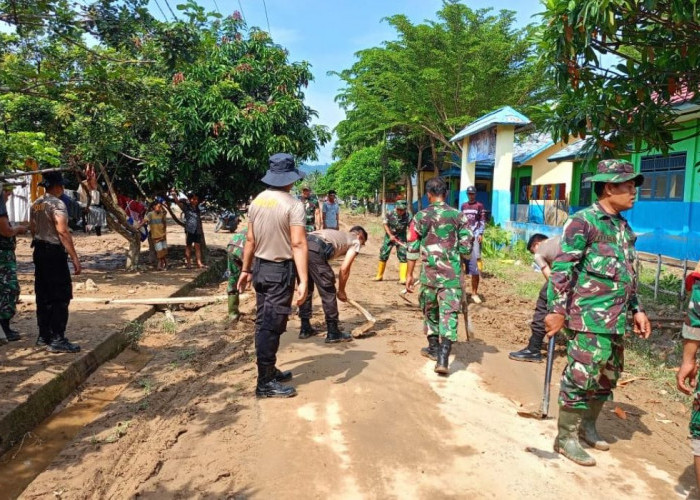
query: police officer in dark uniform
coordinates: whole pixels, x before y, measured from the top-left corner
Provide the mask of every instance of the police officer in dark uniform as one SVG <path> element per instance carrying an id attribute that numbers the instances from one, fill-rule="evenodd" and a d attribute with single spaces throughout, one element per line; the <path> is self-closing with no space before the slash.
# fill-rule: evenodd
<path id="1" fill-rule="evenodd" d="M 64 191 L 64 182 L 60 172 L 51 172 L 43 174 L 43 181 L 39 184 L 45 187 L 46 193 L 32 204 L 30 216 L 30 227 L 33 237 L 32 245 L 35 270 L 35 289 L 37 308 L 37 319 L 39 330 L 38 346 L 46 346 L 47 351 L 59 353 L 65 352 L 74 353 L 80 351 L 80 346 L 70 343 L 65 336 L 65 331 L 68 320 L 70 299 L 72 299 L 72 285 L 67 256 L 71 258 L 76 276 L 80 274 L 81 266 L 68 226 L 68 214 L 65 204 L 60 198 Z"/>
<path id="2" fill-rule="evenodd" d="M 238 283 L 238 289 L 242 294 L 251 279 L 256 293 L 256 317 L 255 340 L 258 374 L 256 397 L 291 397 L 296 395 L 296 389 L 280 383 L 292 379 L 291 371 L 283 372 L 275 367 L 276 357 L 281 335 L 285 330 L 294 294 L 294 286 L 298 276 L 296 304 L 301 306 L 306 298 L 308 285 L 307 268 L 307 243 L 305 227 L 306 217 L 303 203 L 290 195 L 291 186 L 305 175 L 295 168 L 293 156 L 283 153 L 278 153 L 270 157 L 268 171 L 261 181 L 270 186 L 253 200 L 248 211 L 248 229 L 241 273 Z"/>

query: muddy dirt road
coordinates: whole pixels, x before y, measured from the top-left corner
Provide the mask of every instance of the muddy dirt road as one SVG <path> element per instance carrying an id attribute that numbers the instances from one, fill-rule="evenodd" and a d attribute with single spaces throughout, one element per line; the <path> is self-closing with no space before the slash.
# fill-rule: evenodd
<path id="1" fill-rule="evenodd" d="M 532 301 L 515 296 L 515 287 L 494 277 L 483 280 L 484 305 L 472 309 L 477 339 L 457 344 L 449 378 L 441 378 L 432 372 L 433 364 L 417 353 L 424 343 L 420 313 L 398 297 L 398 267 L 393 255 L 382 283 L 368 281 L 374 273 L 379 242 L 373 237 L 353 268 L 347 292 L 377 318 L 374 335 L 343 345 L 325 345 L 322 336 L 298 340 L 299 320 L 291 320 L 279 351 L 279 368 L 293 370 L 298 397 L 287 400 L 255 400 L 253 393 L 255 372 L 250 299 L 243 304 L 244 318 L 233 326 L 225 321 L 225 304 L 215 304 L 193 312 L 177 311 L 178 325 L 166 327 L 161 315 L 148 320 L 139 353 L 151 360 L 123 384 L 123 390 L 94 417 L 22 494 L 22 498 L 500 498 L 562 498 L 575 491 L 580 498 L 692 498 L 693 473 L 686 435 L 687 410 L 683 404 L 664 399 L 648 381 L 637 381 L 617 390 L 617 402 L 606 405 L 599 430 L 614 443 L 611 452 L 592 451 L 599 466 L 584 469 L 551 452 L 556 420 L 537 421 L 516 417 L 517 402 L 538 403 L 545 366 L 508 361 L 507 354 L 527 337 Z M 341 322 L 347 331 L 365 321 L 354 308 L 341 304 Z M 324 328 L 318 298 L 314 301 L 315 327 Z M 85 390 L 99 392 L 100 380 L 87 382 Z M 628 413 L 624 421 L 612 412 L 617 405 Z M 523 279 L 539 279 L 530 269 L 523 269 Z M 558 357 L 554 393 L 563 361 Z M 223 285 L 199 293 L 221 293 Z M 120 356 L 112 363 L 128 365 Z"/>

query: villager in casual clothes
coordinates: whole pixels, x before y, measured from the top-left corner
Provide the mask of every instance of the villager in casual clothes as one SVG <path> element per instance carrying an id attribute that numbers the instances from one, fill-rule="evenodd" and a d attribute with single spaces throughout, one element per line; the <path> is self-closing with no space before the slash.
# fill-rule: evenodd
<path id="1" fill-rule="evenodd" d="M 293 156 L 283 153 L 270 156 L 269 169 L 261 181 L 270 186 L 255 198 L 250 206 L 248 214 L 248 230 L 238 291 L 242 293 L 251 280 L 256 293 L 256 319 L 255 340 L 258 376 L 255 394 L 259 397 L 290 397 L 296 395 L 296 389 L 280 383 L 292 379 L 292 372 L 282 372 L 275 367 L 281 334 L 285 331 L 294 293 L 294 283 L 298 280 L 296 304 L 301 307 L 306 297 L 308 284 L 307 265 L 308 250 L 305 227 L 305 214 L 303 204 L 289 194 L 293 183 L 305 176 L 295 166 Z"/>
<path id="2" fill-rule="evenodd" d="M 345 289 L 354 260 L 367 240 L 367 233 L 361 226 L 354 226 L 349 232 L 326 229 L 310 233 L 307 238 L 308 246 L 309 284 L 307 298 L 299 310 L 301 321 L 300 339 L 305 339 L 317 333 L 311 326 L 310 321 L 312 314 L 312 298 L 314 287 L 318 289 L 321 298 L 327 329 L 326 343 L 335 343 L 353 340 L 351 335 L 340 331 L 338 324 L 339 318 L 337 300 L 346 301 L 347 297 Z M 339 283 L 337 291 L 335 284 L 335 274 L 329 263 L 330 260 L 343 258 L 339 274 Z"/>
<path id="3" fill-rule="evenodd" d="M 37 310 L 37 320 L 39 331 L 38 346 L 45 346 L 49 352 L 79 352 L 80 346 L 70 343 L 65 336 L 69 313 L 69 305 L 72 298 L 72 286 L 67 257 L 71 258 L 76 276 L 81 273 L 81 266 L 68 226 L 68 217 L 65 205 L 59 198 L 63 193 L 63 178 L 59 172 L 44 173 L 42 184 L 47 192 L 32 204 L 30 215 L 30 226 L 33 237 L 33 260 L 35 268 L 35 290 Z"/>
<path id="4" fill-rule="evenodd" d="M 567 337 L 567 364 L 562 375 L 559 399 L 558 433 L 553 449 L 580 465 L 595 465 L 595 461 L 580 445 L 579 436 L 592 447 L 601 450 L 608 450 L 610 445 L 598 435 L 595 424 L 605 402 L 613 399 L 612 392 L 623 369 L 623 340 L 628 310 L 633 314 L 635 333 L 644 338 L 650 334 L 651 327 L 638 299 L 637 290 L 637 276 L 634 264 L 636 256 L 635 244 L 636 236 L 621 213 L 634 205 L 637 187 L 643 183 L 643 176 L 635 173 L 633 165 L 625 160 L 605 160 L 598 163 L 597 174 L 588 179 L 594 186 L 598 198 L 597 202 L 571 216 L 564 226 L 561 241 L 561 251 L 552 264 L 548 293 L 548 314 L 545 320 L 548 337 L 563 329 Z"/>
<path id="5" fill-rule="evenodd" d="M 436 361 L 435 372 L 442 375 L 448 375 L 448 362 L 453 342 L 457 341 L 458 314 L 461 309 L 460 263 L 461 259 L 467 257 L 472 249 L 473 237 L 464 214 L 458 210 L 446 204 L 444 200 L 447 193 L 447 186 L 443 178 L 433 178 L 426 183 L 426 190 L 430 206 L 415 215 L 409 229 L 407 258 L 408 262 L 408 272 L 406 288 L 409 292 L 413 291 L 414 283 L 413 273 L 418 258 L 423 262 L 420 278 L 421 287 L 419 301 L 424 317 L 424 329 L 429 345 L 420 352 L 425 356 Z"/>
<path id="6" fill-rule="evenodd" d="M 159 198 L 153 202 L 152 210 L 148 212 L 144 218 L 143 224 L 147 224 L 149 228 L 149 237 L 156 253 L 156 257 L 158 261 L 157 266 L 157 270 L 165 270 L 167 266 L 168 245 L 167 244 L 167 213 L 163 206 L 163 200 Z"/>
<path id="7" fill-rule="evenodd" d="M 19 282 L 17 278 L 15 250 L 16 244 L 16 235 L 26 233 L 28 228 L 24 225 L 12 225 L 9 220 L 6 204 L 14 188 L 13 184 L 5 183 L 2 187 L 2 196 L 0 200 L 0 324 L 2 328 L 0 335 L 0 345 L 12 341 L 20 340 L 21 335 L 10 327 L 10 322 L 16 313 L 16 305 L 20 292 Z"/>
<path id="8" fill-rule="evenodd" d="M 177 193 L 173 192 L 173 198 L 182 211 L 184 220 L 186 243 L 185 251 L 186 265 L 189 269 L 191 267 L 192 253 L 192 247 L 194 247 L 197 264 L 198 268 L 203 268 L 205 267 L 202 261 L 201 245 L 203 241 L 203 230 L 199 203 L 200 203 L 198 195 L 190 192 L 187 196 L 187 202 L 177 199 Z"/>
<path id="9" fill-rule="evenodd" d="M 510 353 L 508 358 L 518 361 L 542 362 L 543 358 L 541 352 L 546 331 L 544 320 L 548 312 L 547 299 L 548 282 L 551 272 L 551 263 L 555 260 L 561 249 L 560 236 L 549 238 L 539 233 L 532 236 L 528 242 L 528 250 L 534 254 L 534 260 L 546 280 L 540 290 L 531 323 L 531 335 L 527 347 L 519 351 Z"/>
<path id="10" fill-rule="evenodd" d="M 476 200 L 477 189 L 473 186 L 468 186 L 467 191 L 468 201 L 462 204 L 461 210 L 465 215 L 467 219 L 469 227 L 474 236 L 474 241 L 472 251 L 468 260 L 464 259 L 463 264 L 467 274 L 471 276 L 471 288 L 472 300 L 477 303 L 481 303 L 481 299 L 478 294 L 478 288 L 480 280 L 481 268 L 481 246 L 485 229 L 486 215 L 484 207 L 482 203 Z"/>
<path id="11" fill-rule="evenodd" d="M 339 212 L 340 210 L 338 202 L 336 200 L 336 190 L 330 190 L 327 196 L 327 200 L 323 203 L 322 210 L 322 229 L 339 229 Z"/>
<path id="12" fill-rule="evenodd" d="M 383 224 L 385 233 L 383 243 L 380 249 L 378 269 L 374 281 L 382 281 L 383 277 L 392 248 L 396 247 L 396 252 L 399 263 L 399 283 L 404 284 L 406 280 L 407 265 L 406 258 L 406 238 L 408 226 L 411 219 L 406 210 L 407 206 L 406 200 L 400 200 L 396 202 L 395 209 L 384 216 Z"/>

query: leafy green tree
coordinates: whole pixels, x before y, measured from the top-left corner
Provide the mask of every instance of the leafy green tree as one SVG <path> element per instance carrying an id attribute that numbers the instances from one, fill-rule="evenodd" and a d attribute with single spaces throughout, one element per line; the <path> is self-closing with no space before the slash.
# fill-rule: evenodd
<path id="1" fill-rule="evenodd" d="M 540 44 L 543 60 L 550 65 L 551 73 L 559 94 L 548 125 L 558 140 L 572 136 L 591 137 L 598 153 L 616 154 L 632 143 L 636 150 L 651 149 L 667 151 L 673 142 L 673 131 L 683 127 L 675 123 L 678 115 L 672 104 L 676 102 L 700 102 L 698 90 L 700 83 L 700 19 L 696 1 L 654 0 L 546 0 Z"/>
<path id="2" fill-rule="evenodd" d="M 355 197 L 366 200 L 374 197 L 377 192 L 381 193 L 383 183 L 389 184 L 399 180 L 401 166 L 401 162 L 397 160 L 387 160 L 383 146 L 379 145 L 361 149 L 351 154 L 347 159 L 343 161 L 336 175 L 337 191 L 341 198 Z"/>
<path id="3" fill-rule="evenodd" d="M 139 236 L 116 204 L 116 193 L 152 195 L 165 192 L 173 185 L 184 191 L 197 191 L 217 204 L 229 205 L 254 193 L 267 163 L 268 154 L 285 150 L 301 159 L 315 159 L 316 147 L 330 139 L 327 129 L 309 124 L 315 113 L 303 104 L 303 90 L 312 76 L 306 63 L 292 63 L 287 60 L 287 52 L 262 31 L 246 28 L 237 12 L 223 20 L 191 1 L 179 6 L 185 19 L 172 22 L 155 21 L 145 9 L 146 0 L 100 0 L 85 4 L 57 1 L 0 0 L 0 6 L 17 12 L 2 18 L 14 25 L 16 32 L 2 35 L 0 70 L 0 107 L 6 134 L 43 132 L 48 143 L 57 145 L 63 162 L 79 172 L 87 165 L 95 166 L 110 227 L 129 240 L 128 266 L 138 265 Z M 84 36 L 91 35 L 97 43 L 86 46 Z"/>

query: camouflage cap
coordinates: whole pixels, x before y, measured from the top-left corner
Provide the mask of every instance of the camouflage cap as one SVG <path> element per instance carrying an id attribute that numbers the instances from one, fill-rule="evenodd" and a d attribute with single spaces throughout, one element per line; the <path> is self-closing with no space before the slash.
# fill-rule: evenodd
<path id="1" fill-rule="evenodd" d="M 395 206 L 398 209 L 406 209 L 407 207 L 407 202 L 404 200 L 397 200 Z"/>
<path id="2" fill-rule="evenodd" d="M 621 183 L 631 180 L 635 180 L 635 186 L 640 186 L 644 180 L 644 176 L 635 172 L 634 167 L 629 161 L 616 159 L 601 160 L 597 165 L 597 170 L 596 174 L 586 179 L 588 182 Z"/>

